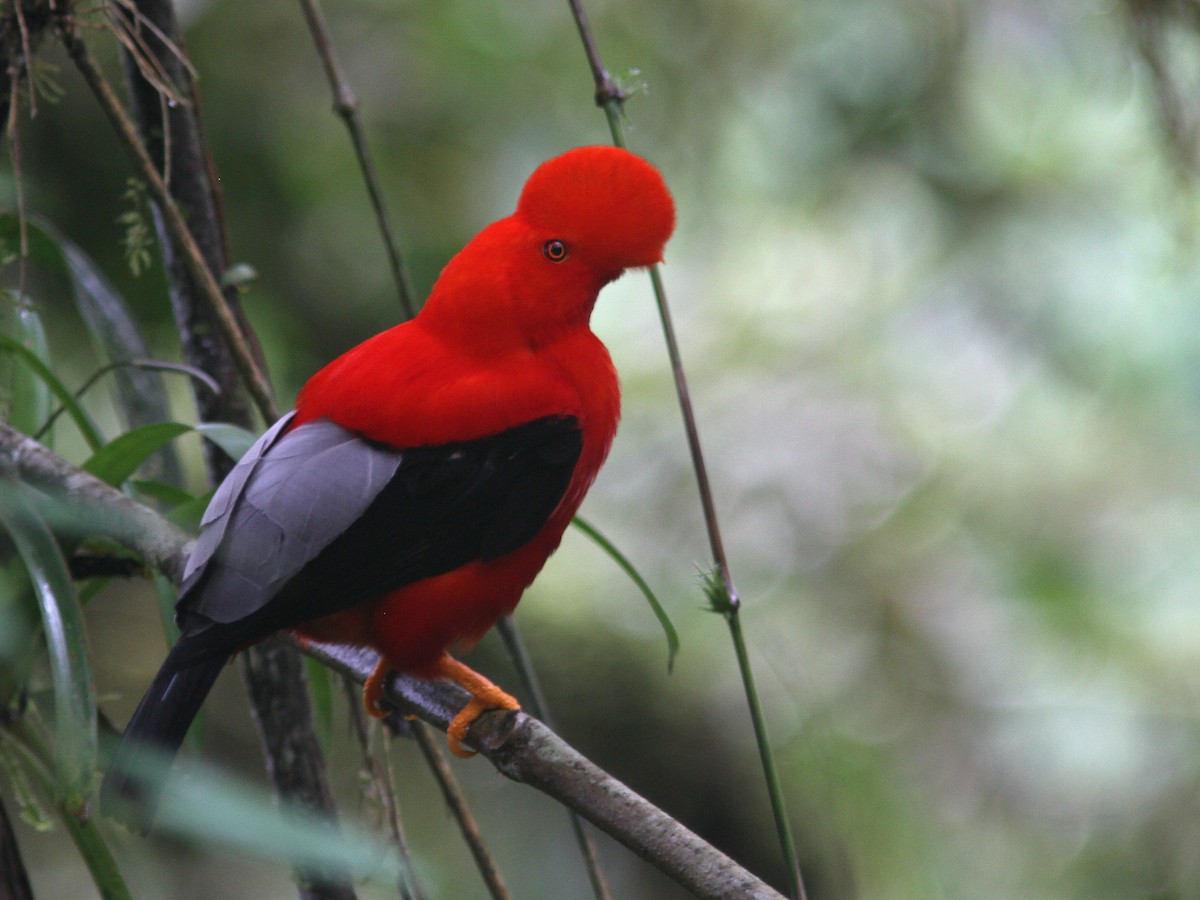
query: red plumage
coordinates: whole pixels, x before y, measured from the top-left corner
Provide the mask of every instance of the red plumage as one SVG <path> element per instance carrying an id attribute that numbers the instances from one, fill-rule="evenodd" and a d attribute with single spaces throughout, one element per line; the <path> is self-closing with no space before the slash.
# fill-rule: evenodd
<path id="1" fill-rule="evenodd" d="M 574 415 L 583 431 L 585 444 L 564 499 L 532 541 L 500 560 L 470 564 L 447 574 L 408 585 L 365 607 L 297 629 L 318 639 L 373 645 L 396 669 L 421 673 L 456 643 L 469 649 L 501 616 L 509 613 L 556 547 L 608 453 L 619 420 L 619 387 L 609 354 L 587 325 L 599 290 L 629 267 L 656 264 L 674 224 L 674 207 L 659 174 L 642 159 L 612 147 L 579 148 L 541 165 L 527 181 L 514 215 L 486 228 L 445 267 L 420 315 L 357 346 L 312 377 L 298 397 L 296 424 L 324 417 L 366 437 L 400 448 L 482 437 L 548 415 Z M 567 245 L 568 257 L 557 263 L 547 260 L 543 247 L 554 239 Z"/>
<path id="2" fill-rule="evenodd" d="M 375 712 L 381 678 L 389 668 L 458 681 L 474 696 L 451 730 L 453 747 L 480 710 L 495 705 L 516 708 L 514 700 L 448 656 L 450 648 L 469 648 L 516 603 L 554 550 L 609 451 L 619 416 L 619 389 L 609 354 L 587 324 L 599 290 L 627 268 L 657 263 L 674 226 L 673 202 L 658 172 L 643 160 L 617 148 L 585 146 L 546 162 L 530 176 L 513 215 L 486 227 L 446 266 L 419 316 L 359 344 L 314 375 L 299 393 L 295 412 L 260 440 L 213 498 L 176 606 L 182 634 L 131 721 L 106 781 L 106 793 L 134 793 L 131 748 L 148 743 L 174 753 L 222 662 L 243 645 L 284 628 L 321 641 L 371 646 L 382 654 L 381 667 L 366 687 L 368 708 Z"/>

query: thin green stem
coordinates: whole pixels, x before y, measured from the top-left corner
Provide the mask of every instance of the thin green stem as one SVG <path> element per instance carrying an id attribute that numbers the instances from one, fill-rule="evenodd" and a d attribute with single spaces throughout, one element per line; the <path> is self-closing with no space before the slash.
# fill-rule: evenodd
<path id="1" fill-rule="evenodd" d="M 774 816 L 776 828 L 781 840 L 788 866 L 789 888 L 792 895 L 800 900 L 804 900 L 806 894 L 794 848 L 794 840 L 786 809 L 782 785 L 774 759 L 769 737 L 766 732 L 765 720 L 754 679 L 751 665 L 742 630 L 738 610 L 732 609 L 725 617 L 729 627 L 742 679 Z"/>
<path id="2" fill-rule="evenodd" d="M 75 844 L 90 872 L 100 896 L 106 900 L 131 900 L 132 896 L 110 850 L 95 824 L 95 819 L 79 819 L 56 802 L 63 824 Z M 38 734 L 22 718 L 5 723 L 3 733 L 8 739 L 8 744 L 22 763 L 25 771 L 45 796 L 51 798 L 55 797 L 53 780 L 45 762 L 50 759 L 50 750 Z"/>
<path id="3" fill-rule="evenodd" d="M 654 265 L 649 271 L 680 406 L 716 573 L 722 587 L 725 617 L 729 625 L 745 689 L 782 852 L 787 864 L 790 893 L 795 900 L 804 900 L 805 892 L 773 753 L 766 733 L 765 720 L 754 686 L 751 667 L 742 634 L 739 616 L 741 604 L 728 564 L 680 353 L 664 287 L 658 267 Z M 596 88 L 596 103 L 604 111 L 615 146 L 626 148 L 621 116 L 626 95 L 613 80 L 603 63 L 582 6 L 582 0 L 568 0 L 582 40 Z"/>

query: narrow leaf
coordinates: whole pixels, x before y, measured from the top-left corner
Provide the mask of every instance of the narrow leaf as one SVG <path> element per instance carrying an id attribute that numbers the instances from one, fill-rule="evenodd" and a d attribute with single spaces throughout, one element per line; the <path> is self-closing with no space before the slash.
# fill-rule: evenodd
<path id="1" fill-rule="evenodd" d="M 222 288 L 233 287 L 241 291 L 248 289 L 258 278 L 258 273 L 253 267 L 246 263 L 237 263 L 228 268 L 221 277 L 220 284 Z"/>
<path id="2" fill-rule="evenodd" d="M 9 422 L 15 428 L 30 435 L 48 415 L 50 406 L 50 390 L 44 381 L 33 374 L 27 366 L 14 364 L 9 377 Z M 39 314 L 25 297 L 5 291 L 7 323 L 4 331 L 44 364 L 49 366 L 49 354 L 44 325 Z"/>
<path id="3" fill-rule="evenodd" d="M 66 563 L 50 530 L 26 500 L 21 486 L 6 483 L 0 509 L 0 522 L 9 533 L 29 573 L 37 598 L 47 645 L 55 701 L 56 773 L 56 799 L 72 812 L 83 810 L 96 753 L 96 709 L 82 613 Z"/>
<path id="4" fill-rule="evenodd" d="M 95 263 L 78 247 L 48 223 L 33 217 L 26 221 L 31 261 L 61 274 L 69 280 L 76 307 L 105 358 L 114 363 L 150 357 L 148 347 L 126 302 Z M 165 383 L 159 373 L 149 370 L 123 368 L 116 372 L 117 397 L 128 428 L 170 419 L 170 411 Z M 19 222 L 15 213 L 0 214 L 0 242 L 14 247 L 18 239 Z M 164 447 L 162 453 L 164 477 L 171 482 L 178 481 L 180 469 L 177 457 L 172 447 Z"/>
<path id="5" fill-rule="evenodd" d="M 0 351 L 12 353 L 40 379 L 44 382 L 72 418 L 83 437 L 93 451 L 99 450 L 104 441 L 98 429 L 78 403 L 72 394 L 44 362 L 22 344 L 8 335 L 0 334 Z"/>
<path id="6" fill-rule="evenodd" d="M 215 394 L 221 394 L 220 384 L 207 373 L 196 367 L 181 363 L 154 359 L 136 358 L 113 364 L 119 366 L 123 365 L 147 371 L 157 371 L 184 374 L 202 383 Z"/>
<path id="7" fill-rule="evenodd" d="M 595 543 L 622 569 L 638 588 L 646 599 L 664 631 L 668 646 L 668 672 L 672 670 L 674 661 L 680 646 L 678 633 L 669 616 L 645 580 L 627 558 L 599 530 L 582 518 L 576 516 L 572 523 Z"/>
<path id="8" fill-rule="evenodd" d="M 149 746 L 137 750 L 136 764 L 139 777 L 149 783 L 163 786 L 154 829 L 161 835 L 173 835 L 189 842 L 201 841 L 267 859 L 285 861 L 316 876 L 349 877 L 394 881 L 404 866 L 396 853 L 379 835 L 346 823 L 341 825 L 294 806 L 277 804 L 261 789 L 210 768 L 195 766 L 178 766 L 172 771 L 171 760 Z"/>
<path id="9" fill-rule="evenodd" d="M 11 542 L 4 538 L 0 530 L 0 709 L 7 708 L 27 686 L 30 669 L 36 660 L 40 622 L 29 574 Z"/>
<path id="10" fill-rule="evenodd" d="M 191 426 L 173 422 L 163 422 L 140 427 L 119 436 L 100 449 L 83 465 L 83 469 L 111 485 L 118 486 L 131 476 L 148 458 L 171 440 L 191 430 Z"/>
<path id="11" fill-rule="evenodd" d="M 173 524 L 187 531 L 194 533 L 198 531 L 200 521 L 212 498 L 214 491 L 210 490 L 177 505 L 166 514 L 165 518 Z"/>
<path id="12" fill-rule="evenodd" d="M 191 366 L 183 364 L 157 360 L 138 359 L 122 361 L 107 364 L 94 371 L 73 394 L 77 402 L 81 402 L 84 395 L 107 373 L 117 373 L 126 368 L 143 369 L 151 371 L 175 372 L 189 375 L 217 393 L 221 392 L 218 383 L 204 372 Z M 42 435 L 48 431 L 56 418 L 64 412 L 64 408 L 60 406 L 46 419 L 37 432 L 32 434 L 37 439 L 42 439 Z M 131 420 L 131 427 L 136 427 L 138 423 Z M 167 419 L 165 413 L 159 420 Z M 170 456 L 174 459 L 173 450 Z M 163 447 L 164 451 L 171 448 Z"/>
<path id="13" fill-rule="evenodd" d="M 174 619 L 174 609 L 178 591 L 168 578 L 155 570 L 153 574 L 153 582 L 158 598 L 158 604 L 167 646 L 173 646 L 178 640 L 180 636 L 180 631 Z"/>
<path id="14" fill-rule="evenodd" d="M 333 703 L 332 673 L 328 667 L 309 657 L 305 657 L 305 666 L 314 716 L 314 724 L 317 735 L 323 749 L 327 754 L 330 750 L 332 741 Z"/>

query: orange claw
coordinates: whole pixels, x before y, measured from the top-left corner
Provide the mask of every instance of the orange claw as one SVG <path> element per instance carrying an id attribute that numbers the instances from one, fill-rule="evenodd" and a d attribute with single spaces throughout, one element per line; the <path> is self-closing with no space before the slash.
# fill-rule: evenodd
<path id="1" fill-rule="evenodd" d="M 451 752 L 462 758 L 469 758 L 475 755 L 475 751 L 468 750 L 462 744 L 471 725 L 485 711 L 491 709 L 519 710 L 520 706 L 517 700 L 487 679 L 464 664 L 444 653 L 436 665 L 434 675 L 454 682 L 472 694 L 472 699 L 452 720 L 447 728 L 448 742 Z"/>
<path id="2" fill-rule="evenodd" d="M 381 656 L 376 666 L 364 684 L 363 693 L 363 702 L 366 713 L 375 718 L 386 718 L 390 711 L 381 704 L 383 688 L 391 672 L 392 668 L 385 658 Z"/>

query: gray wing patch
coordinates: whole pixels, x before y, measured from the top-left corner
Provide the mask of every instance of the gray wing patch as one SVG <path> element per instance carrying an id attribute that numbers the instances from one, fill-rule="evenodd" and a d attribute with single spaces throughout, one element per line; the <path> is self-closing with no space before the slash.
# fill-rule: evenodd
<path id="1" fill-rule="evenodd" d="M 201 531 L 184 570 L 180 591 L 181 598 L 188 593 L 220 545 L 228 527 L 230 515 L 257 464 L 294 417 L 296 411 L 291 411 L 281 418 L 253 444 L 217 488 L 201 520 Z"/>
<path id="2" fill-rule="evenodd" d="M 367 442 L 325 419 L 307 423 L 279 437 L 290 416 L 265 435 L 230 474 L 212 501 L 176 607 L 181 617 L 199 616 L 211 622 L 228 623 L 243 619 L 261 610 L 284 584 L 356 521 L 393 477 L 403 458 L 402 452 Z"/>

